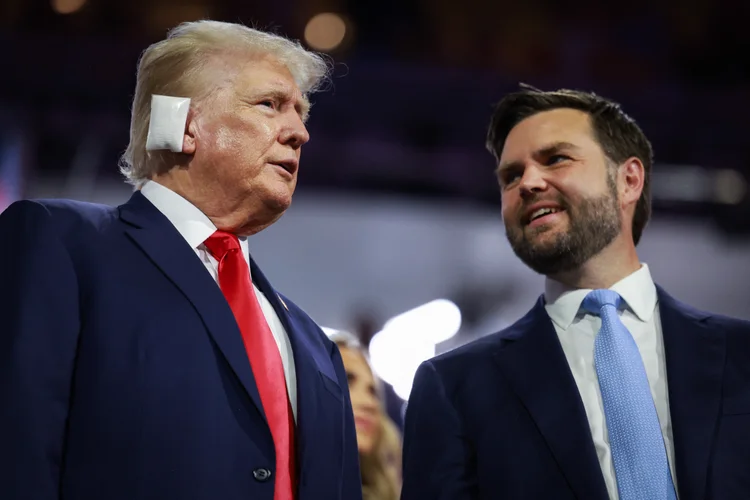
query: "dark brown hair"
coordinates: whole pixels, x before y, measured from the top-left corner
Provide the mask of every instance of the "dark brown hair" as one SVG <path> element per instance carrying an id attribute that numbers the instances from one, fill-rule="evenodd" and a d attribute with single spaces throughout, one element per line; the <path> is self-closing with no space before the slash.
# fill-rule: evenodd
<path id="1" fill-rule="evenodd" d="M 633 119 L 623 112 L 619 104 L 590 92 L 565 89 L 553 91 L 542 91 L 522 83 L 520 90 L 507 95 L 495 105 L 488 130 L 486 148 L 499 160 L 508 134 L 518 123 L 538 113 L 561 108 L 568 108 L 586 112 L 589 116 L 594 136 L 609 160 L 617 165 L 632 157 L 636 157 L 642 162 L 645 172 L 643 190 L 635 209 L 632 226 L 632 236 L 636 246 L 651 215 L 650 176 L 653 159 L 653 149 L 645 135 Z"/>

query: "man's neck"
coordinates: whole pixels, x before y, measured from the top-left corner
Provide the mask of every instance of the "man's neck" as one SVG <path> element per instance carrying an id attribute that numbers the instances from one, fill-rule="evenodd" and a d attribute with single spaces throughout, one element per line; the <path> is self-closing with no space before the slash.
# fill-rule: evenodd
<path id="1" fill-rule="evenodd" d="M 218 229 L 228 231 L 246 237 L 257 233 L 273 223 L 280 215 L 273 216 L 263 213 L 264 207 L 257 208 L 248 206 L 252 199 L 232 199 L 223 195 L 219 187 L 211 185 L 207 182 L 195 182 L 187 173 L 173 169 L 167 173 L 155 176 L 151 180 L 168 188 L 186 199 L 204 213 Z M 262 214 L 255 217 L 251 216 L 258 213 Z"/>
<path id="2" fill-rule="evenodd" d="M 632 242 L 615 241 L 576 270 L 548 276 L 549 278 L 562 283 L 572 288 L 583 289 L 606 289 L 638 270 L 641 266 L 635 247 Z"/>

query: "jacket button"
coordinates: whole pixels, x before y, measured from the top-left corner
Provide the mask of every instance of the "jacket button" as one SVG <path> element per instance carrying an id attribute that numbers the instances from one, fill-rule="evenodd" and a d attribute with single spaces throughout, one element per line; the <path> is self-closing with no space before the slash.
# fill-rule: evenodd
<path id="1" fill-rule="evenodd" d="M 271 476 L 272 474 L 270 470 L 265 468 L 259 468 L 254 470 L 253 471 L 253 476 L 256 480 L 260 482 L 264 482 L 268 480 Z"/>

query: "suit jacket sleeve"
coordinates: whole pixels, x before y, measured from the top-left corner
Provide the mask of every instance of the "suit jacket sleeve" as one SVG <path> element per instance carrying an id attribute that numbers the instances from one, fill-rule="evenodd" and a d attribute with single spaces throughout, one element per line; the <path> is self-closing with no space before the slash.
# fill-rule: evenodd
<path id="1" fill-rule="evenodd" d="M 476 488 L 476 472 L 472 458 L 474 454 L 464 434 L 459 416 L 449 399 L 442 381 L 432 362 L 426 361 L 421 365 L 416 373 L 406 412 L 404 443 L 402 500 L 471 500 L 479 498 Z"/>
<path id="2" fill-rule="evenodd" d="M 60 474 L 64 453 L 65 431 L 79 326 L 79 310 L 77 281 L 72 262 L 48 210 L 39 203 L 26 201 L 13 204 L 0 216 L 0 365 L 0 489 L 4 500 L 34 499 L 39 500 L 58 499 L 60 494 Z"/>
<path id="3" fill-rule="evenodd" d="M 332 355 L 332 360 L 344 398 L 344 417 L 343 440 L 344 446 L 343 469 L 343 479 L 341 487 L 341 499 L 362 500 L 362 489 L 357 442 L 356 432 L 350 396 L 348 388 L 348 381 L 341 356 L 338 348 L 334 344 Z"/>

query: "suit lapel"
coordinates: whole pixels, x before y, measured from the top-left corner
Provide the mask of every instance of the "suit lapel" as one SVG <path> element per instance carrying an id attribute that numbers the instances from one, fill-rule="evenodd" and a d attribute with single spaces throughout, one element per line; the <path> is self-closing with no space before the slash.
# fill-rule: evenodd
<path id="1" fill-rule="evenodd" d="M 325 430 L 330 422 L 325 421 L 327 417 L 319 402 L 325 392 L 331 393 L 343 402 L 343 397 L 337 379 L 330 355 L 320 337 L 319 332 L 309 331 L 313 327 L 311 323 L 306 325 L 298 316 L 292 313 L 287 305 L 271 286 L 251 257 L 251 268 L 253 280 L 269 301 L 279 317 L 286 331 L 292 346 L 296 372 L 298 413 L 296 438 L 298 461 L 301 467 L 301 479 L 304 485 L 306 468 L 316 463 L 315 447 L 311 445 L 311 440 Z"/>
<path id="2" fill-rule="evenodd" d="M 657 286 L 659 301 L 659 310 L 663 333 L 671 419 L 674 443 L 676 480 L 681 500 L 704 499 L 712 445 L 721 409 L 721 391 L 725 354 L 725 337 L 719 332 L 710 330 L 703 322 L 706 315 L 681 304 L 668 295 L 662 288 Z"/>
<path id="3" fill-rule="evenodd" d="M 119 207 L 121 219 L 129 225 L 124 231 L 161 271 L 166 277 L 174 283 L 192 304 L 202 319 L 219 350 L 225 358 L 260 413 L 265 418 L 258 392 L 239 329 L 230 308 L 221 291 L 195 253 L 165 216 L 154 207 L 140 192 L 135 192 L 127 203 Z"/>
<path id="4" fill-rule="evenodd" d="M 496 354 L 496 360 L 502 372 L 538 427 L 571 488 L 578 498 L 587 500 L 604 499 L 608 496 L 581 398 L 553 325 L 544 308 L 544 302 L 541 296 L 534 308 L 506 334 L 501 348 Z"/>

